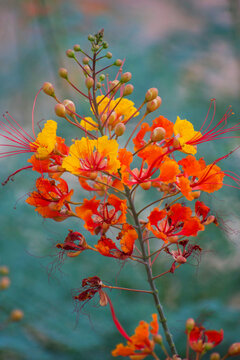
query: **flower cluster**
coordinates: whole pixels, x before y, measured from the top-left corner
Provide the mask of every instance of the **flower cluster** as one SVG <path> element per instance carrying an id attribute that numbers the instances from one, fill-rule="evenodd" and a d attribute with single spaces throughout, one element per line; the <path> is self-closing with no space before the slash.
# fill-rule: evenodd
<path id="1" fill-rule="evenodd" d="M 85 83 L 85 91 L 77 88 L 69 76 L 67 69 L 63 68 L 59 69 L 59 75 L 89 103 L 89 113 L 85 115 L 77 112 L 74 102 L 68 99 L 58 99 L 53 84 L 46 82 L 41 89 L 56 102 L 55 111 L 56 115 L 73 127 L 77 136 L 72 140 L 72 144 L 65 144 L 65 139 L 57 135 L 57 120 L 47 120 L 41 131 L 36 136 L 33 122 L 32 135 L 28 134 L 9 114 L 4 115 L 4 119 L 0 122 L 1 134 L 3 140 L 1 157 L 11 156 L 28 152 L 32 154 L 27 164 L 10 175 L 5 182 L 22 170 L 30 169 L 37 174 L 36 189 L 28 194 L 27 203 L 32 206 L 41 216 L 58 222 L 73 217 L 79 221 L 79 229 L 70 230 L 64 241 L 55 245 L 62 256 L 76 257 L 86 250 L 98 252 L 101 256 L 115 258 L 121 261 L 133 261 L 145 265 L 151 290 L 126 289 L 121 287 L 104 285 L 97 275 L 83 280 L 82 285 L 83 291 L 73 297 L 80 302 L 89 301 L 98 292 L 101 304 L 109 303 L 109 297 L 102 291 L 102 287 L 136 291 L 153 294 L 156 304 L 157 295 L 153 280 L 167 273 L 173 273 L 181 265 L 185 264 L 191 255 L 203 251 L 197 240 L 198 233 L 205 231 L 208 225 L 219 223 L 210 208 L 200 199 L 202 192 L 213 193 L 219 190 L 224 185 L 240 187 L 239 175 L 220 169 L 219 162 L 231 154 L 225 155 L 208 165 L 202 157 L 198 157 L 198 146 L 204 143 L 228 137 L 230 133 L 239 130 L 239 124 L 228 126 L 228 118 L 233 114 L 230 107 L 221 119 L 215 123 L 215 99 L 211 100 L 209 112 L 200 129 L 195 129 L 191 122 L 177 116 L 176 121 L 168 119 L 158 112 L 162 102 L 156 88 L 152 88 L 147 91 L 141 104 L 136 105 L 128 98 L 135 88 L 129 82 L 132 76 L 130 72 L 123 72 L 124 61 L 118 59 L 101 69 L 96 68 L 102 60 L 112 58 L 110 51 L 102 55 L 108 44 L 103 39 L 103 29 L 95 35 L 89 35 L 92 54 L 88 54 L 77 44 L 66 52 L 67 57 L 74 60 L 81 70 Z M 159 340 L 158 333 L 157 316 L 155 313 L 150 326 L 142 321 L 132 337 L 127 336 L 128 342 L 127 346 L 119 345 L 113 352 L 113 356 L 122 355 L 137 360 L 154 354 L 154 345 Z M 200 354 L 206 349 L 205 342 L 215 345 L 220 341 L 221 333 L 217 339 L 214 334 L 206 331 L 201 327 L 195 327 L 189 334 L 189 343 L 192 349 Z M 138 193 L 151 190 L 157 200 L 150 202 L 141 209 L 137 209 L 134 200 Z M 170 269 L 158 275 L 157 260 L 162 251 L 171 256 L 173 261 Z M 118 67 L 118 71 L 113 81 L 103 71 L 113 66 Z M 172 353 L 176 355 L 176 348 L 170 335 L 166 337 Z M 110 301 L 110 307 L 116 327 L 122 331 Z M 68 182 L 71 177 L 77 179 L 76 188 L 72 190 Z M 156 112 L 156 117 L 151 121 L 146 120 L 149 114 Z M 158 308 L 160 319 L 165 324 L 163 311 Z M 89 245 L 81 232 L 88 232 Z M 213 117 L 209 121 L 209 113 L 213 106 Z M 85 193 L 84 197 L 79 201 L 79 194 Z M 225 182 L 232 179 L 232 185 Z"/>

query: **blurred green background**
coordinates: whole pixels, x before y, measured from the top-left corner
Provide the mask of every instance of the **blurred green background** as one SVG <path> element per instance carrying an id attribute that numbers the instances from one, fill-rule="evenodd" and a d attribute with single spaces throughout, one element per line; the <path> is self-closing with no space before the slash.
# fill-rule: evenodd
<path id="1" fill-rule="evenodd" d="M 174 121 L 178 115 L 191 121 L 200 128 L 208 109 L 210 98 L 217 98 L 216 120 L 221 118 L 230 103 L 233 107 L 234 112 L 239 115 L 240 75 L 240 49 L 239 45 L 240 25 L 240 2 L 236 0 L 120 0 L 72 0 L 68 1 L 40 0 L 2 0 L 0 16 L 1 67 L 0 72 L 0 106 L 2 113 L 8 110 L 13 117 L 31 131 L 31 111 L 34 97 L 45 80 L 55 83 L 59 97 L 68 97 L 75 101 L 79 113 L 88 111 L 87 104 L 77 97 L 57 75 L 58 68 L 63 66 L 69 69 L 72 79 L 81 86 L 83 81 L 76 66 L 65 55 L 65 50 L 78 43 L 83 47 L 88 45 L 86 37 L 104 27 L 106 39 L 115 58 L 126 58 L 125 69 L 132 72 L 135 91 L 131 98 L 139 106 L 148 87 L 157 87 L 163 100 L 159 113 Z M 134 288 L 147 288 L 145 271 L 141 267 L 127 263 L 123 266 L 117 261 L 86 252 L 77 258 L 67 259 L 61 269 L 57 269 L 55 243 L 63 241 L 69 228 L 86 233 L 75 220 L 59 223 L 49 220 L 45 221 L 25 203 L 26 194 L 33 189 L 36 175 L 30 171 L 18 174 L 14 181 L 0 188 L 0 265 L 6 265 L 10 267 L 11 288 L 0 293 L 0 320 L 4 320 L 13 308 L 21 308 L 25 314 L 23 321 L 10 326 L 0 333 L 0 360 L 52 360 L 111 359 L 110 352 L 122 339 L 115 329 L 108 309 L 89 303 L 84 310 L 85 314 L 74 312 L 74 305 L 71 298 L 71 289 L 80 287 L 81 278 L 97 275 L 107 282 Z M 226 187 L 212 196 L 205 195 L 201 197 L 223 221 L 218 229 L 211 224 L 206 232 L 200 235 L 198 243 L 204 248 L 200 263 L 193 259 L 173 275 L 168 275 L 156 281 L 179 352 L 185 347 L 184 322 L 189 317 L 193 317 L 209 328 L 225 330 L 225 341 L 218 349 L 226 350 L 231 343 L 240 340 L 240 241 L 239 237 L 240 211 L 239 192 L 236 188 Z M 110 295 L 119 319 L 131 335 L 140 319 L 150 321 L 151 315 L 155 311 L 151 296 L 112 292 Z M 209 163 L 230 151 L 240 142 L 236 139 L 200 145 L 198 155 L 204 155 Z M 36 104 L 35 122 L 51 118 L 56 119 L 53 100 L 41 94 Z M 1 159 L 0 175 L 1 183 L 12 172 L 25 164 L 25 156 L 13 158 Z M 239 152 L 235 152 L 229 159 L 222 162 L 220 166 L 239 173 Z M 75 132 L 59 120 L 59 135 L 76 136 Z M 171 262 L 166 255 L 158 264 L 159 272 L 169 269 Z M 137 203 L 139 207 L 149 201 L 142 190 Z M 232 124 L 237 122 L 239 117 L 235 115 L 230 120 Z"/>

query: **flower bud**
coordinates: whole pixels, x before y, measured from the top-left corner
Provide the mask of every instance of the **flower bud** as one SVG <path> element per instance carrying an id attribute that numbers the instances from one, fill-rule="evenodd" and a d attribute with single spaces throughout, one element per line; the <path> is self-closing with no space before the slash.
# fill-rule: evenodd
<path id="1" fill-rule="evenodd" d="M 214 215 L 210 215 L 203 224 L 206 225 L 213 223 L 215 220 L 215 216 Z"/>
<path id="2" fill-rule="evenodd" d="M 59 76 L 64 79 L 68 79 L 68 73 L 67 69 L 63 68 L 60 68 L 59 71 Z"/>
<path id="3" fill-rule="evenodd" d="M 180 255 L 175 258 L 175 259 L 177 263 L 182 264 L 186 263 L 187 261 L 187 260 L 184 256 Z"/>
<path id="4" fill-rule="evenodd" d="M 62 104 L 56 104 L 54 110 L 55 110 L 55 114 L 60 117 L 65 117 L 66 115 L 66 109 L 64 105 Z"/>
<path id="5" fill-rule="evenodd" d="M 131 80 L 132 76 L 133 75 L 129 72 L 125 72 L 127 73 L 122 74 L 120 82 L 121 81 L 123 83 L 125 83 Z"/>
<path id="6" fill-rule="evenodd" d="M 160 141 L 164 139 L 166 134 L 166 130 L 162 127 L 156 127 L 153 131 L 151 135 L 151 141 L 154 142 Z"/>
<path id="7" fill-rule="evenodd" d="M 201 193 L 201 191 L 195 191 L 191 193 L 194 199 L 198 199 L 200 197 Z"/>
<path id="8" fill-rule="evenodd" d="M 185 326 L 187 331 L 190 331 L 194 328 L 195 324 L 195 320 L 192 318 L 188 318 L 186 322 L 186 325 Z"/>
<path id="9" fill-rule="evenodd" d="M 100 48 L 100 46 L 96 44 L 93 44 L 91 49 L 93 53 L 94 52 L 97 52 Z"/>
<path id="10" fill-rule="evenodd" d="M 114 62 L 114 65 L 119 67 L 120 66 L 122 65 L 122 60 L 118 59 Z"/>
<path id="11" fill-rule="evenodd" d="M 158 89 L 156 88 L 150 88 L 146 93 L 145 97 L 145 101 L 148 102 L 154 100 L 158 95 Z"/>
<path id="12" fill-rule="evenodd" d="M 86 65 L 83 67 L 85 71 L 84 74 L 84 75 L 92 73 L 91 72 L 91 70 L 89 66 L 87 65 Z"/>
<path id="13" fill-rule="evenodd" d="M 0 290 L 4 290 L 8 288 L 10 286 L 11 282 L 9 277 L 5 276 L 3 276 L 0 280 Z"/>
<path id="14" fill-rule="evenodd" d="M 94 83 L 94 82 L 93 78 L 89 77 L 87 77 L 85 81 L 85 84 L 88 89 L 91 89 L 93 87 Z"/>
<path id="15" fill-rule="evenodd" d="M 173 236 L 167 237 L 167 240 L 171 243 L 177 243 L 178 241 L 178 236 L 174 235 L 176 236 Z"/>
<path id="16" fill-rule="evenodd" d="M 102 84 L 99 82 L 96 83 L 96 88 L 99 89 L 101 88 Z"/>
<path id="17" fill-rule="evenodd" d="M 102 44 L 103 48 L 106 49 L 110 46 L 109 45 L 106 41 L 103 41 Z"/>
<path id="18" fill-rule="evenodd" d="M 9 273 L 9 268 L 8 267 L 4 265 L 5 266 L 0 266 L 0 275 L 8 275 Z"/>
<path id="19" fill-rule="evenodd" d="M 112 53 L 111 52 L 107 52 L 107 54 L 105 56 L 109 59 L 113 58 L 112 57 Z"/>
<path id="20" fill-rule="evenodd" d="M 131 95 L 134 89 L 134 86 L 132 84 L 128 84 L 126 85 L 125 85 L 123 93 L 123 96 L 126 96 Z"/>
<path id="21" fill-rule="evenodd" d="M 115 121 L 117 117 L 117 115 L 115 111 L 113 111 L 109 117 L 108 120 L 108 125 L 112 125 Z M 107 115 L 105 119 L 106 120 L 102 119 L 104 120 L 102 121 L 106 121 L 107 117 Z M 101 117 L 103 118 L 103 116 Z"/>
<path id="22" fill-rule="evenodd" d="M 114 129 L 115 133 L 118 137 L 123 135 L 125 131 L 126 128 L 124 124 L 122 123 L 118 123 L 115 127 Z"/>
<path id="23" fill-rule="evenodd" d="M 146 182 L 140 184 L 140 185 L 143 190 L 149 190 L 152 184 L 151 185 L 151 181 Z"/>
<path id="24" fill-rule="evenodd" d="M 96 39 L 95 36 L 94 36 L 90 34 L 88 36 L 88 40 L 92 42 Z"/>
<path id="25" fill-rule="evenodd" d="M 24 314 L 22 310 L 18 309 L 15 309 L 11 312 L 10 316 L 10 320 L 16 322 L 21 321 L 24 316 Z"/>
<path id="26" fill-rule="evenodd" d="M 159 334 L 153 336 L 153 341 L 158 344 L 161 345 L 163 344 L 163 340 L 161 335 Z"/>
<path id="27" fill-rule="evenodd" d="M 110 82 L 110 89 L 111 91 L 114 87 L 114 91 L 115 90 L 118 88 L 119 82 L 118 80 L 114 80 Z"/>
<path id="28" fill-rule="evenodd" d="M 105 79 L 105 75 L 103 74 L 102 73 L 99 77 L 100 82 L 101 81 L 104 81 Z"/>
<path id="29" fill-rule="evenodd" d="M 65 105 L 66 113 L 69 115 L 73 115 L 71 114 L 76 113 L 76 108 L 74 102 L 70 100 L 66 99 L 63 102 L 64 107 Z"/>
<path id="30" fill-rule="evenodd" d="M 66 56 L 70 58 L 74 58 L 75 56 L 75 54 L 73 50 L 72 49 L 68 49 L 66 52 Z"/>
<path id="31" fill-rule="evenodd" d="M 212 349 L 214 346 L 214 344 L 209 342 L 208 344 L 208 342 L 203 345 L 205 351 L 207 351 L 212 350 Z"/>
<path id="32" fill-rule="evenodd" d="M 228 351 L 228 355 L 231 356 L 240 355 L 240 342 L 236 343 L 234 343 L 229 347 Z"/>
<path id="33" fill-rule="evenodd" d="M 81 48 L 79 44 L 75 44 L 73 48 L 75 50 L 73 51 L 77 51 L 75 52 L 81 51 Z"/>
<path id="34" fill-rule="evenodd" d="M 220 360 L 220 354 L 216 352 L 215 352 L 211 354 L 210 359 L 211 360 Z"/>
<path id="35" fill-rule="evenodd" d="M 147 105 L 147 112 L 149 113 L 153 112 L 159 108 L 161 104 L 161 102 L 160 97 L 156 97 L 155 99 L 148 102 Z"/>
<path id="36" fill-rule="evenodd" d="M 54 96 L 53 97 L 55 96 L 55 91 L 53 85 L 49 82 L 45 82 L 43 85 L 43 89 L 44 93 L 50 96 Z"/>
<path id="37" fill-rule="evenodd" d="M 86 65 L 89 63 L 90 59 L 86 56 L 84 58 L 83 56 L 82 62 L 85 66 Z"/>

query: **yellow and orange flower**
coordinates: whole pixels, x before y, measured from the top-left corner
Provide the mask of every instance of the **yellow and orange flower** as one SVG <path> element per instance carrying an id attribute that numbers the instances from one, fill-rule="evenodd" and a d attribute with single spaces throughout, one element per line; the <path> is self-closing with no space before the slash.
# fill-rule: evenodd
<path id="1" fill-rule="evenodd" d="M 107 172 L 111 174 L 116 173 L 119 167 L 120 167 L 120 163 L 117 159 L 118 149 L 118 144 L 116 140 L 109 140 L 107 136 L 103 136 L 95 140 L 91 140 L 88 138 L 84 137 L 80 140 L 76 140 L 69 150 L 69 155 L 63 159 L 62 167 L 71 173 L 75 175 L 82 176 L 90 176 L 94 172 L 103 171 Z"/>
<path id="2" fill-rule="evenodd" d="M 202 136 L 201 132 L 197 131 L 195 131 L 193 126 L 191 122 L 187 121 L 186 119 L 182 120 L 178 116 L 177 119 L 173 127 L 173 132 L 174 130 L 175 137 L 178 141 L 181 147 L 181 151 L 188 154 L 196 154 L 197 150 L 195 145 L 191 145 L 191 141 L 196 140 Z"/>
<path id="3" fill-rule="evenodd" d="M 27 203 L 31 205 L 36 207 L 35 211 L 36 211 L 40 214 L 45 218 L 51 218 L 56 221 L 62 221 L 71 216 L 71 209 L 69 203 L 70 199 L 73 194 L 73 190 L 69 191 L 67 183 L 62 179 L 58 179 L 59 185 L 53 180 L 44 179 L 42 177 L 37 179 L 36 184 L 37 191 L 32 192 L 26 200 Z"/>
<path id="4" fill-rule="evenodd" d="M 129 356 L 131 360 L 137 359 L 141 360 L 153 353 L 155 345 L 154 336 L 155 338 L 158 334 L 159 327 L 157 319 L 157 314 L 153 314 L 152 317 L 153 319 L 150 325 L 144 321 L 140 321 L 135 331 L 134 335 L 131 336 L 129 341 L 127 341 L 127 345 L 123 345 L 122 343 L 118 344 L 112 352 L 112 356 L 116 357 L 117 356 Z M 151 340 L 150 335 L 152 335 L 152 339 Z"/>

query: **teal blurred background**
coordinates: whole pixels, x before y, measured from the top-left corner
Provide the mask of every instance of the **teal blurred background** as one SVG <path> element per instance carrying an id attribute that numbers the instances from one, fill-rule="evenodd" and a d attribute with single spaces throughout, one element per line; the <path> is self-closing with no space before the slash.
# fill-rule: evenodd
<path id="1" fill-rule="evenodd" d="M 87 105 L 57 76 L 58 68 L 63 66 L 68 68 L 74 82 L 82 86 L 83 81 L 76 66 L 65 55 L 65 50 L 79 42 L 83 48 L 88 46 L 86 36 L 104 27 L 106 39 L 115 58 L 126 58 L 125 69 L 132 72 L 135 91 L 131 98 L 139 106 L 148 87 L 157 87 L 163 100 L 159 113 L 174 121 L 178 115 L 191 121 L 200 128 L 208 109 L 210 98 L 217 98 L 216 120 L 222 117 L 228 105 L 232 105 L 235 113 L 239 115 L 240 75 L 240 49 L 239 45 L 240 25 L 240 4 L 238 0 L 124 0 L 120 1 L 102 0 L 39 1 L 1 0 L 0 20 L 1 63 L 0 72 L 0 108 L 3 114 L 7 109 L 13 117 L 31 131 L 31 112 L 34 96 L 45 81 L 53 82 L 60 98 L 68 97 L 75 101 L 79 112 L 87 113 Z M 115 329 L 108 308 L 102 308 L 90 303 L 85 308 L 85 314 L 74 312 L 74 305 L 71 298 L 71 289 L 80 287 L 81 278 L 97 275 L 107 282 L 133 288 L 147 288 L 145 271 L 141 267 L 127 263 L 123 266 L 117 261 L 85 253 L 77 258 L 67 259 L 59 271 L 56 265 L 57 255 L 53 245 L 64 240 L 68 229 L 74 229 L 86 233 L 75 220 L 59 223 L 49 220 L 45 221 L 25 203 L 26 194 L 33 189 L 36 175 L 30 172 L 22 172 L 16 176 L 14 181 L 0 188 L 0 265 L 10 266 L 11 287 L 1 292 L 0 319 L 4 320 L 13 308 L 21 308 L 26 315 L 21 323 L 11 324 L 0 335 L 0 360 L 52 360 L 111 359 L 110 352 L 122 339 Z M 240 341 L 240 242 L 239 235 L 240 213 L 239 190 L 230 187 L 226 187 L 212 196 L 205 195 L 201 197 L 223 221 L 218 229 L 211 224 L 206 232 L 200 235 L 198 243 L 204 248 L 200 263 L 193 259 L 173 275 L 168 275 L 158 280 L 159 293 L 164 305 L 171 329 L 180 353 L 185 345 L 184 324 L 187 317 L 193 317 L 209 328 L 225 330 L 225 341 L 218 349 L 226 350 L 231 342 Z M 151 297 L 134 294 L 112 292 L 110 296 L 120 320 L 130 335 L 141 319 L 150 321 L 151 315 L 155 311 Z M 208 163 L 232 150 L 240 143 L 236 138 L 199 146 L 198 156 L 204 155 Z M 35 122 L 51 118 L 56 119 L 53 100 L 41 94 L 36 103 Z M 19 156 L 15 158 L 1 159 L 0 180 L 4 181 L 10 173 L 24 165 L 27 157 Z M 235 152 L 231 157 L 220 164 L 223 169 L 233 170 L 239 174 L 239 152 Z M 59 119 L 59 135 L 70 138 L 77 135 Z M 166 256 L 158 263 L 159 273 L 169 268 L 172 261 Z M 137 203 L 138 207 L 150 201 L 142 191 Z M 239 116 L 235 115 L 230 120 L 232 124 L 238 122 Z"/>

